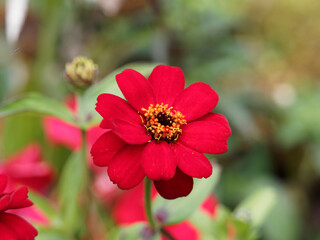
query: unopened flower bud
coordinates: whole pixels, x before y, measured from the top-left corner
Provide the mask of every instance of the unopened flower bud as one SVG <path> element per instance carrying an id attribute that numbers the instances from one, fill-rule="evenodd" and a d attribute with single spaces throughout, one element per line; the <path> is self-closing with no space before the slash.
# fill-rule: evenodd
<path id="1" fill-rule="evenodd" d="M 92 60 L 85 57 L 78 57 L 73 59 L 72 63 L 67 63 L 65 67 L 65 74 L 66 78 L 70 81 L 73 86 L 81 88 L 85 88 L 91 85 L 96 77 L 98 73 L 98 66 Z"/>

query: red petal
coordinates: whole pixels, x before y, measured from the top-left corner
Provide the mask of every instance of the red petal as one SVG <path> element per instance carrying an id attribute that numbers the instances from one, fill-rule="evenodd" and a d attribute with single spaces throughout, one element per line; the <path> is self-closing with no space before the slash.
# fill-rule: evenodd
<path id="1" fill-rule="evenodd" d="M 38 234 L 37 230 L 29 223 L 20 217 L 13 214 L 4 213 L 0 214 L 0 220 L 3 224 L 4 223 L 13 230 L 18 237 L 19 240 L 23 239 L 24 240 L 33 240 Z"/>
<path id="2" fill-rule="evenodd" d="M 181 170 L 186 174 L 192 177 L 201 178 L 208 178 L 212 173 L 212 166 L 209 161 L 205 156 L 205 155 L 182 145 L 182 144 L 178 143 L 173 146 L 173 149 L 175 153 L 178 160 L 178 165 Z"/>
<path id="3" fill-rule="evenodd" d="M 101 94 L 97 99 L 96 109 L 97 111 L 104 119 L 103 123 L 101 127 L 106 128 L 112 128 L 109 126 L 112 126 L 109 121 L 115 119 L 120 119 L 131 123 L 137 125 L 141 125 L 142 123 L 141 119 L 139 115 L 136 110 L 131 107 L 125 100 L 117 96 L 110 94 Z"/>
<path id="4" fill-rule="evenodd" d="M 218 200 L 216 198 L 212 193 L 211 195 L 209 195 L 201 205 L 201 209 L 212 217 L 215 216 L 218 204 Z"/>
<path id="5" fill-rule="evenodd" d="M 127 145 L 118 152 L 110 164 L 108 168 L 108 174 L 112 182 L 118 185 L 118 187 L 124 190 L 130 189 L 134 187 L 140 183 L 143 179 L 145 175 L 142 169 L 141 164 L 141 157 L 143 150 L 145 146 L 143 145 L 136 146 L 132 145 Z"/>
<path id="6" fill-rule="evenodd" d="M 93 158 L 93 161 L 96 165 L 101 166 L 108 166 L 110 162 L 118 151 L 125 145 L 125 142 L 124 142 L 111 131 L 108 131 L 98 138 L 96 142 L 93 145 L 91 150 L 91 154 Z"/>
<path id="7" fill-rule="evenodd" d="M 147 142 L 151 139 L 151 135 L 147 135 L 145 128 L 141 125 L 134 125 L 129 122 L 128 122 L 121 120 L 116 119 L 112 121 L 113 127 L 112 129 L 114 133 L 124 141 L 129 144 L 136 145 L 143 144 Z"/>
<path id="8" fill-rule="evenodd" d="M 54 178 L 55 174 L 51 166 L 45 162 L 29 163 L 15 162 L 17 163 L 8 164 L 6 168 L 7 172 L 11 177 L 14 182 L 27 186 L 32 189 L 42 193 L 46 191 Z"/>
<path id="9" fill-rule="evenodd" d="M 6 213 L 0 213 L 0 239 L 13 240 L 20 240 L 12 228 L 6 225 L 5 223 L 1 222 L 1 215 Z"/>
<path id="10" fill-rule="evenodd" d="M 32 206 L 33 204 L 28 198 L 28 189 L 25 187 L 21 187 L 11 193 L 10 196 L 9 208 L 12 209 L 22 208 Z"/>
<path id="11" fill-rule="evenodd" d="M 188 122 L 192 121 L 201 117 L 213 110 L 217 104 L 219 98 L 217 94 L 209 85 L 204 83 L 198 82 L 191 85 L 182 91 L 176 98 L 173 105 L 175 109 L 181 112 L 186 118 Z"/>
<path id="12" fill-rule="evenodd" d="M 6 176 L 2 174 L 0 176 L 0 195 L 3 193 L 7 185 L 7 183 L 8 181 Z"/>
<path id="13" fill-rule="evenodd" d="M 166 199 L 174 199 L 180 197 L 186 196 L 192 191 L 193 185 L 193 179 L 187 175 L 182 172 L 179 168 L 178 169 L 177 167 L 175 176 L 171 179 L 167 181 L 154 181 L 155 186 L 157 190 L 162 197 Z"/>
<path id="14" fill-rule="evenodd" d="M 155 104 L 155 99 L 151 84 L 145 77 L 138 72 L 134 70 L 130 69 L 126 69 L 121 73 L 116 76 L 117 83 L 124 96 L 127 100 L 137 111 L 141 111 L 142 108 L 148 108 L 150 104 Z"/>
<path id="15" fill-rule="evenodd" d="M 10 200 L 10 196 L 7 194 L 5 194 L 1 196 L 0 199 L 0 212 L 4 211 L 8 209 Z"/>
<path id="16" fill-rule="evenodd" d="M 105 129 L 110 129 L 110 122 L 108 120 L 102 119 L 101 123 L 100 123 L 99 127 Z"/>
<path id="17" fill-rule="evenodd" d="M 196 120 L 199 121 L 209 121 L 213 122 L 218 123 L 223 126 L 224 126 L 228 136 L 230 137 L 231 135 L 231 131 L 228 120 L 221 114 L 217 113 L 208 113 L 210 114 L 206 114 L 206 115 L 199 119 Z"/>
<path id="18" fill-rule="evenodd" d="M 96 141 L 96 140 L 106 132 L 106 130 L 101 128 L 98 126 L 94 126 L 90 128 L 87 132 L 87 142 L 90 148 L 91 148 L 91 147 Z"/>
<path id="19" fill-rule="evenodd" d="M 29 187 L 40 192 L 45 191 L 48 187 L 53 179 L 54 175 L 54 171 L 52 167 L 46 162 L 42 161 L 42 155 L 40 146 L 34 143 L 30 144 L 21 151 L 16 155 L 10 158 L 6 163 L 4 167 L 5 171 L 10 177 L 12 181 Z"/>
<path id="20" fill-rule="evenodd" d="M 174 237 L 175 240 L 199 240 L 200 238 L 198 230 L 189 222 L 188 221 L 184 221 L 184 222 L 174 225 L 168 226 L 165 227 L 165 230 L 168 231 L 171 236 Z M 162 239 L 163 240 L 168 240 L 167 238 L 163 236 Z"/>
<path id="21" fill-rule="evenodd" d="M 33 206 L 25 208 L 15 209 L 11 209 L 7 211 L 6 212 L 6 213 L 10 213 L 15 215 L 23 217 L 25 220 L 30 221 L 35 224 L 35 223 L 40 224 L 43 226 L 47 226 L 49 227 L 51 219 L 50 221 L 49 216 L 41 210 L 37 206 L 33 205 Z"/>
<path id="22" fill-rule="evenodd" d="M 43 121 L 44 129 L 46 135 L 49 141 L 55 144 L 62 145 L 67 147 L 73 150 L 79 149 L 81 146 L 82 141 L 81 132 L 79 128 L 69 123 L 63 121 L 59 119 L 52 117 L 45 117 Z"/>
<path id="23" fill-rule="evenodd" d="M 210 113 L 209 115 L 196 121 L 189 123 L 183 128 L 183 132 L 179 139 L 182 144 L 199 152 L 214 154 L 220 154 L 225 153 L 228 149 L 228 145 L 227 140 L 230 136 L 231 132 L 229 126 L 224 123 L 224 118 L 219 114 Z"/>
<path id="24" fill-rule="evenodd" d="M 77 111 L 78 107 L 77 99 L 75 95 L 68 95 L 70 96 L 66 97 L 65 101 L 64 101 L 68 108 L 74 113 Z"/>
<path id="25" fill-rule="evenodd" d="M 157 103 L 162 103 L 172 105 L 176 97 L 179 93 L 183 91 L 185 85 L 185 81 L 183 72 L 180 68 L 163 65 L 158 65 L 160 66 L 155 67 L 148 79 L 152 85 L 153 91 L 157 101 Z"/>
<path id="26" fill-rule="evenodd" d="M 142 155 L 142 166 L 145 173 L 148 178 L 152 180 L 167 180 L 171 179 L 174 175 L 176 170 L 177 162 L 175 155 L 170 146 L 167 142 L 163 141 L 159 143 L 155 141 L 151 141 L 151 142 L 147 144 Z"/>
<path id="27" fill-rule="evenodd" d="M 30 144 L 16 154 L 11 157 L 7 160 L 7 162 L 11 162 L 28 163 L 40 162 L 42 158 L 41 147 L 36 143 L 30 143 Z"/>

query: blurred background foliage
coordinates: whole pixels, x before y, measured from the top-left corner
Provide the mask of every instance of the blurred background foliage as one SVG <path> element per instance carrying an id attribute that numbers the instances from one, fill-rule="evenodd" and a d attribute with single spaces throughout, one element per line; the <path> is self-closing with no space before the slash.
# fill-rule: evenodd
<path id="1" fill-rule="evenodd" d="M 101 78 L 124 64 L 138 61 L 163 63 L 178 66 L 183 69 L 188 84 L 198 81 L 207 82 L 219 93 L 220 101 L 215 111 L 226 115 L 233 131 L 229 152 L 216 157 L 223 168 L 220 181 L 215 192 L 221 202 L 232 209 L 243 199 L 257 189 L 268 186 L 276 186 L 279 199 L 262 227 L 261 239 L 274 240 L 320 239 L 320 83 L 320 62 L 318 58 L 320 54 L 320 2 L 316 0 L 194 0 L 52 0 L 42 1 L 30 0 L 27 15 L 17 44 L 14 48 L 6 42 L 4 32 L 4 4 L 0 4 L 0 101 L 26 92 L 37 91 L 54 98 L 62 100 L 71 93 L 67 83 L 63 78 L 64 65 L 74 57 L 81 55 L 90 57 L 98 64 Z M 30 114 L 20 114 L 0 120 L 1 143 L 0 158 L 4 158 L 20 149 L 31 141 L 41 142 L 46 157 L 57 169 L 61 168 L 69 154 L 69 150 L 48 144 L 42 130 L 40 117 Z"/>

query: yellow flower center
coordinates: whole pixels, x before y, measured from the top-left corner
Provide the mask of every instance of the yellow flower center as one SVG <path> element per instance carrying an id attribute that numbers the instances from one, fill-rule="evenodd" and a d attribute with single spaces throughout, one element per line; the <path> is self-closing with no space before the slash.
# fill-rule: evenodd
<path id="1" fill-rule="evenodd" d="M 186 117 L 182 113 L 173 109 L 173 107 L 168 107 L 168 104 L 155 104 L 157 105 L 150 104 L 149 109 L 142 108 L 143 115 L 141 116 L 143 124 L 147 131 L 148 135 L 152 134 L 152 140 L 156 140 L 159 142 L 163 140 L 169 143 L 175 143 L 178 139 L 182 132 L 182 126 L 187 124 L 187 122 L 184 118 Z"/>

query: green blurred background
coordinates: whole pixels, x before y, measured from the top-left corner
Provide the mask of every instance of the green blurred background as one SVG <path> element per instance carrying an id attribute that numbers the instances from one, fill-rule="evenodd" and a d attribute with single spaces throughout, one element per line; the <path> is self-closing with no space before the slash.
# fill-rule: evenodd
<path id="1" fill-rule="evenodd" d="M 90 57 L 99 65 L 100 78 L 126 63 L 141 61 L 161 63 L 178 66 L 183 69 L 188 84 L 199 81 L 208 83 L 219 93 L 220 101 L 215 111 L 226 115 L 233 131 L 229 152 L 216 157 L 224 169 L 216 193 L 221 202 L 232 209 L 244 198 L 257 189 L 271 185 L 277 188 L 279 199 L 262 228 L 261 239 L 274 240 L 320 239 L 320 60 L 320 0 L 314 0 L 148 0 L 93 0 L 89 1 L 51 0 L 42 1 L 30 0 L 27 15 L 17 45 L 12 47 L 5 41 L 5 8 L 3 2 L 0 6 L 0 102 L 24 92 L 37 91 L 61 100 L 71 92 L 63 76 L 64 64 L 79 55 Z M 0 158 L 4 158 L 20 149 L 32 140 L 42 143 L 46 157 L 58 168 L 62 166 L 68 153 L 66 149 L 55 149 L 46 142 L 40 122 L 42 118 L 29 114 L 20 114 L 0 120 Z"/>

